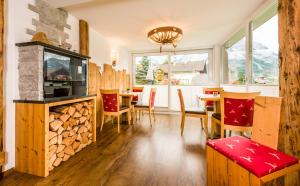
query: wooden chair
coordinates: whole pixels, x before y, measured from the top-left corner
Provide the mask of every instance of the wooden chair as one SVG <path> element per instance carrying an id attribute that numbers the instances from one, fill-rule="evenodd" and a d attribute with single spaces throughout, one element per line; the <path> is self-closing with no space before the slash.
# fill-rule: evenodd
<path id="1" fill-rule="evenodd" d="M 300 163 L 298 159 L 285 154 L 276 150 L 278 141 L 280 114 L 281 102 L 281 98 L 267 97 L 259 96 L 255 98 L 253 125 L 252 136 L 252 140 L 238 136 L 222 139 L 207 141 L 207 186 L 225 186 L 238 185 L 261 186 L 280 177 L 300 170 Z"/>
<path id="2" fill-rule="evenodd" d="M 151 127 L 152 125 L 152 121 L 151 117 L 153 114 L 153 118 L 155 122 L 155 117 L 154 108 L 156 107 L 154 107 L 156 92 L 156 88 L 151 88 L 150 93 L 148 105 L 136 104 L 134 107 L 135 113 L 136 111 L 135 115 L 137 115 L 137 112 L 148 111 L 150 123 Z"/>
<path id="3" fill-rule="evenodd" d="M 132 90 L 132 92 L 138 93 L 142 93 L 144 89 L 144 87 L 133 87 Z M 139 97 L 138 96 L 134 96 L 132 100 L 132 103 L 135 104 L 139 101 L 138 99 Z"/>
<path id="4" fill-rule="evenodd" d="M 219 88 L 215 87 L 213 88 L 203 88 L 203 93 L 206 94 L 212 94 L 216 93 L 219 94 L 225 90 L 223 88 Z M 205 102 L 205 106 L 207 110 L 207 111 L 211 111 L 216 112 L 214 104 L 216 104 L 212 101 L 207 101 Z"/>
<path id="5" fill-rule="evenodd" d="M 204 124 L 204 129 L 206 136 L 208 135 L 208 131 L 207 120 L 208 116 L 206 110 L 203 108 L 198 107 L 194 108 L 185 108 L 185 106 L 182 91 L 181 89 L 177 89 L 180 102 L 181 116 L 181 136 L 183 135 L 185 123 L 185 117 L 193 117 L 200 118 L 201 125 L 203 122 Z M 204 119 L 204 123 L 203 121 Z"/>
<path id="6" fill-rule="evenodd" d="M 224 130 L 227 130 L 243 132 L 251 132 L 252 128 L 253 121 L 254 105 L 254 98 L 260 94 L 259 92 L 248 93 L 226 92 L 221 92 L 220 96 L 221 110 L 221 115 L 219 115 L 221 120 L 220 122 L 216 122 L 214 121 L 218 119 L 215 114 L 212 115 L 213 119 L 212 125 L 219 123 L 221 124 L 221 138 L 225 137 L 224 136 Z M 212 126 L 213 129 L 216 126 Z"/>
<path id="7" fill-rule="evenodd" d="M 136 120 L 136 116 L 135 112 L 134 107 L 140 100 L 140 102 L 143 101 L 138 99 L 142 99 L 143 94 L 142 96 L 143 90 L 144 92 L 144 87 L 133 87 L 132 90 L 132 92 L 141 94 L 142 95 L 137 96 L 133 96 L 132 99 L 132 103 L 131 101 L 132 109 L 131 107 L 132 114 L 133 114 L 135 118 L 134 120 Z M 139 116 L 140 118 L 140 112 L 138 112 Z"/>
<path id="8" fill-rule="evenodd" d="M 107 116 L 116 117 L 117 119 L 118 129 L 118 133 L 120 133 L 120 117 L 123 113 L 127 113 L 128 121 L 129 122 L 131 118 L 130 112 L 130 108 L 127 106 L 122 106 L 120 100 L 119 90 L 118 89 L 114 90 L 100 90 L 102 96 L 103 106 L 103 118 L 101 124 L 101 132 L 104 124 L 104 117 Z"/>

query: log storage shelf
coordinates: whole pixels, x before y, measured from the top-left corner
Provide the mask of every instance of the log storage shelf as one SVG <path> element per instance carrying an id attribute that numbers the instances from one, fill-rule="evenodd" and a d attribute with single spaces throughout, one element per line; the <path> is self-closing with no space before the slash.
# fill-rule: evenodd
<path id="1" fill-rule="evenodd" d="M 15 101 L 16 105 L 16 165 L 15 169 L 20 172 L 45 177 L 49 175 L 49 172 L 74 155 L 88 145 L 96 141 L 96 96 L 87 96 L 87 97 L 75 99 L 59 101 L 43 101 L 39 102 L 37 101 L 19 100 Z"/>

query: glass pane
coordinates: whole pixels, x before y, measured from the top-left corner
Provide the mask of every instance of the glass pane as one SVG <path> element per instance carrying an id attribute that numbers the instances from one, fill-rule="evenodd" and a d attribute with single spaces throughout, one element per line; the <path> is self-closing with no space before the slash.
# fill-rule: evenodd
<path id="1" fill-rule="evenodd" d="M 277 15 L 272 18 L 259 27 L 253 31 L 253 84 L 278 84 L 279 71 L 278 60 L 278 17 Z"/>
<path id="2" fill-rule="evenodd" d="M 150 56 L 136 57 L 135 60 L 135 79 L 136 85 L 168 85 L 168 56 L 166 55 L 162 55 L 160 56 Z"/>
<path id="3" fill-rule="evenodd" d="M 199 85 L 208 84 L 208 71 L 207 66 L 208 68 L 208 53 L 199 53 L 195 54 L 191 54 L 175 55 L 171 56 L 171 64 L 172 74 L 171 81 L 172 85 Z"/>
<path id="4" fill-rule="evenodd" d="M 228 58 L 228 78 L 229 84 L 245 84 L 245 74 L 246 54 L 246 40 L 244 36 L 242 39 L 227 49 Z"/>
<path id="5" fill-rule="evenodd" d="M 144 105 L 148 105 L 149 102 L 150 90 L 155 87 L 157 89 L 156 93 L 155 102 L 155 106 L 158 107 L 168 107 L 168 82 L 169 84 L 168 75 L 168 71 L 169 67 L 168 60 L 169 59 L 168 55 L 158 55 L 156 56 L 148 56 L 136 57 L 135 60 L 135 81 L 136 85 L 142 85 L 144 86 L 143 97 L 142 101 Z"/>

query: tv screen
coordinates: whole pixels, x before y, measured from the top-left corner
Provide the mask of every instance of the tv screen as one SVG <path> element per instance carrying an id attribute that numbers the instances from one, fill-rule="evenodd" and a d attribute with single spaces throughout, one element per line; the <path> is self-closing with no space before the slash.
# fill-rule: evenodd
<path id="1" fill-rule="evenodd" d="M 49 81 L 68 81 L 72 80 L 70 69 L 70 65 L 71 59 L 70 57 L 63 56 L 53 53 L 45 51 L 44 57 L 46 68 L 46 80 Z"/>

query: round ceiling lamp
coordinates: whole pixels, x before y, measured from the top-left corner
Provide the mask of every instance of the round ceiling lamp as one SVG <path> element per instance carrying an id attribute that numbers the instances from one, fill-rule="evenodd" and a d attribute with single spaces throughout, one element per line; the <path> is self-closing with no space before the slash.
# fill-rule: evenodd
<path id="1" fill-rule="evenodd" d="M 172 44 L 174 48 L 175 49 L 177 45 L 177 42 L 181 40 L 183 35 L 183 31 L 180 28 L 172 26 L 167 26 L 165 27 L 159 27 L 152 30 L 148 33 L 148 39 L 152 42 L 160 44 L 160 52 L 162 51 L 162 47 L 163 45 Z"/>

